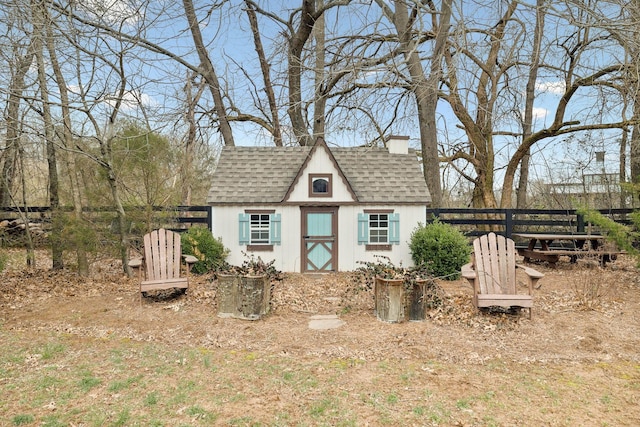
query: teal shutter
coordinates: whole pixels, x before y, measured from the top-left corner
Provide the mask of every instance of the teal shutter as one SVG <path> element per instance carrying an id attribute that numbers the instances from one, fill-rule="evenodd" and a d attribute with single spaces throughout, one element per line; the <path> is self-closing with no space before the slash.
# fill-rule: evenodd
<path id="1" fill-rule="evenodd" d="M 239 216 L 239 245 L 246 245 L 250 244 L 250 214 L 240 213 Z"/>
<path id="2" fill-rule="evenodd" d="M 280 245 L 281 241 L 281 214 L 270 214 L 270 243 Z"/>
<path id="3" fill-rule="evenodd" d="M 392 244 L 396 244 L 396 245 L 400 243 L 399 217 L 399 213 L 390 213 L 389 216 L 389 243 Z"/>
<path id="4" fill-rule="evenodd" d="M 358 213 L 358 245 L 367 244 L 369 240 L 368 219 L 369 219 L 368 215 L 363 213 Z"/>

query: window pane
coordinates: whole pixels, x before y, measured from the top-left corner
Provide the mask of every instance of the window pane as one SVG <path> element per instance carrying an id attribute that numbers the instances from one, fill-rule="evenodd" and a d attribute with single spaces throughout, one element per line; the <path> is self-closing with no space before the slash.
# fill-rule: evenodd
<path id="1" fill-rule="evenodd" d="M 270 214 L 251 214 L 250 223 L 250 228 L 251 244 L 269 244 L 270 228 Z"/>
<path id="2" fill-rule="evenodd" d="M 369 214 L 369 242 L 373 244 L 377 243 L 381 243 L 385 244 L 388 243 L 388 229 L 389 225 L 388 220 L 388 214 Z"/>
<path id="3" fill-rule="evenodd" d="M 313 180 L 312 189 L 313 193 L 327 193 L 328 191 L 328 180 L 325 178 L 317 178 Z"/>

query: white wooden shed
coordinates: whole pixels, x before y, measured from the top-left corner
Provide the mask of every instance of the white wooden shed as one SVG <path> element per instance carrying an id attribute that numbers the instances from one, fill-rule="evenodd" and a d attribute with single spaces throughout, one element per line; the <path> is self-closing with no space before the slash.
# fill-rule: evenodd
<path id="1" fill-rule="evenodd" d="M 250 255 L 259 256 L 266 262 L 275 260 L 274 266 L 281 271 L 310 273 L 353 270 L 360 266 L 357 261 L 376 261 L 375 255 L 388 256 L 395 265 L 412 266 L 408 239 L 419 222 L 425 223 L 425 209 L 431 200 L 415 151 L 408 149 L 408 137 L 391 137 L 385 147 L 330 148 L 321 137 L 311 147 L 224 147 L 214 174 L 213 182 L 207 201 L 212 210 L 212 232 L 230 251 L 228 262 L 238 266 Z"/>

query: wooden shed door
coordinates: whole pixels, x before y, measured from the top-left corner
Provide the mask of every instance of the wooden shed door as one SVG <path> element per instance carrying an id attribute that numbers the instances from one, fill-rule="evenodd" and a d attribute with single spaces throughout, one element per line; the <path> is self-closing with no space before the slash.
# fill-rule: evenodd
<path id="1" fill-rule="evenodd" d="M 302 207 L 302 272 L 328 272 L 337 270 L 337 207 Z"/>

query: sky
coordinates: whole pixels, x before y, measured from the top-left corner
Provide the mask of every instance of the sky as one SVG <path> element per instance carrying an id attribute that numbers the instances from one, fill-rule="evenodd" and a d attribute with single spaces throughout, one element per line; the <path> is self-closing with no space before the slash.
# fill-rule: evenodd
<path id="1" fill-rule="evenodd" d="M 232 10 L 211 8 L 211 2 L 196 2 L 202 30 L 210 55 L 226 89 L 241 109 L 248 109 L 252 101 L 249 95 L 261 92 L 246 77 L 244 73 L 257 77 L 256 56 L 241 0 L 232 0 Z M 137 52 L 129 58 L 141 57 L 142 61 L 132 59 L 124 65 L 131 71 L 130 89 L 125 96 L 123 115 L 149 119 L 154 127 L 163 132 L 181 132 L 169 117 L 185 108 L 176 100 L 182 96 L 182 87 L 173 83 L 185 79 L 188 72 L 173 61 L 154 54 Z M 124 22 L 122 30 L 131 34 L 144 23 L 153 22 L 153 26 L 146 30 L 144 36 L 195 65 L 199 62 L 194 52 L 190 33 L 186 29 L 186 19 L 180 9 L 183 5 L 163 0 L 151 2 L 146 9 L 136 9 L 137 3 L 114 0 L 90 0 L 85 4 L 89 10 L 97 11 L 106 23 Z M 567 137 L 543 141 L 533 148 L 534 175 L 544 180 L 551 175 L 569 175 L 578 167 L 593 164 L 595 151 L 605 151 L 605 166 L 617 170 L 617 140 L 619 131 L 592 134 L 592 147 L 577 142 L 568 143 Z M 390 25 L 387 20 L 379 18 L 380 12 L 374 2 L 361 1 L 358 8 L 333 10 L 325 19 L 330 30 L 344 32 L 360 27 L 362 22 L 368 22 L 368 27 L 387 30 Z M 559 76 L 549 73 L 541 75 L 536 85 L 538 93 L 534 112 L 537 130 L 553 120 L 554 107 L 565 86 Z M 469 19 L 467 26 L 479 26 L 494 22 L 498 13 L 504 12 L 502 2 L 465 2 L 463 7 L 456 7 L 454 14 Z M 327 141 L 344 146 L 359 145 L 375 137 L 374 130 L 360 127 L 358 123 L 339 122 L 330 127 Z M 262 39 L 271 61 L 273 72 L 286 69 L 285 56 L 274 54 L 286 30 L 283 25 L 261 18 Z M 442 143 L 453 145 L 465 142 L 466 137 L 446 101 L 439 104 L 439 130 Z M 238 145 L 272 144 L 270 135 L 252 125 L 233 123 L 234 137 Z M 414 112 L 414 116 L 388 131 L 392 133 L 409 135 L 414 148 L 419 145 L 419 135 Z M 499 162 L 497 173 L 499 178 L 504 163 L 514 151 L 513 140 L 496 138 L 496 149 Z M 550 47 L 560 44 L 569 36 L 550 19 L 545 37 Z M 96 95 L 102 103 L 102 116 L 106 116 L 113 101 L 108 95 L 115 85 L 96 86 Z M 284 17 L 288 16 L 292 1 L 260 1 L 264 6 Z M 595 105 L 593 93 L 585 93 L 572 107 L 572 115 L 588 110 Z M 612 59 L 604 49 L 592 51 L 589 63 L 594 66 Z M 221 144 L 220 135 L 206 128 L 204 136 L 211 144 Z M 107 82 L 115 76 L 107 69 L 96 70 L 102 82 Z M 277 94 L 286 99 L 285 81 L 275 80 Z M 506 129 L 517 131 L 517 122 L 505 120 L 499 124 Z M 71 90 L 79 94 L 80 86 L 70 78 L 69 85 Z M 73 75 L 73 66 L 69 64 L 69 74 Z M 472 105 L 473 99 L 470 92 L 468 100 Z M 549 61 L 555 53 L 550 51 Z M 90 69 L 90 63 L 83 65 Z"/>

